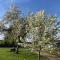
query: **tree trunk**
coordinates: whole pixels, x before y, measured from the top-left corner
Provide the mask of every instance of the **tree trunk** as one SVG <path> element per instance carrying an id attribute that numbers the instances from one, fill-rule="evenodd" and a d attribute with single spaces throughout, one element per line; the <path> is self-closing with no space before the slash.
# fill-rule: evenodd
<path id="1" fill-rule="evenodd" d="M 38 60 L 40 60 L 40 49 L 39 52 Z"/>

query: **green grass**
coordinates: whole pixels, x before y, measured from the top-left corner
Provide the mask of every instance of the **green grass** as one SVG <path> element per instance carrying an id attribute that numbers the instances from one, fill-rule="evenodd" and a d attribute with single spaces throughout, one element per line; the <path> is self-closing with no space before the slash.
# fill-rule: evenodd
<path id="1" fill-rule="evenodd" d="M 21 48 L 19 54 L 16 54 L 12 52 L 10 52 L 10 48 L 0 48 L 0 60 L 25 60 L 23 59 L 28 60 L 38 60 L 38 55 L 30 52 L 30 51 L 25 50 L 27 49 Z M 40 60 L 49 60 L 45 58 L 47 57 L 42 57 L 42 55 Z"/>

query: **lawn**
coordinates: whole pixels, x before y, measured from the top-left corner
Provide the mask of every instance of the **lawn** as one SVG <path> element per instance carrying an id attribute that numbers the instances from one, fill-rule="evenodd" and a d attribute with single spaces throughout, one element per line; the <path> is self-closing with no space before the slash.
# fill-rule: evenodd
<path id="1" fill-rule="evenodd" d="M 30 52 L 30 51 L 27 50 L 23 48 L 21 48 L 19 54 L 16 54 L 12 52 L 10 52 L 10 48 L 0 48 L 0 60 L 38 60 L 38 55 Z M 45 58 L 47 57 L 42 57 L 42 55 L 40 60 L 49 60 Z"/>

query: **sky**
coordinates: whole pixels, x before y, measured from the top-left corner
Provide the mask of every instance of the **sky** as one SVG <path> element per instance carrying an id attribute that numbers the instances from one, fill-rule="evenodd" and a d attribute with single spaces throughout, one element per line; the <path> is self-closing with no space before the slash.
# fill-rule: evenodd
<path id="1" fill-rule="evenodd" d="M 45 10 L 46 12 L 46 14 L 56 15 L 60 20 L 60 0 L 0 0 L 0 19 L 2 19 L 5 13 L 11 6 L 11 4 L 15 3 L 20 9 L 21 9 L 22 13 L 27 14 L 29 10 L 30 11 L 37 12 L 41 10 Z"/>
<path id="2" fill-rule="evenodd" d="M 59 21 L 60 19 L 60 0 L 0 0 L 0 20 L 2 20 L 4 15 L 6 12 L 6 10 L 7 12 L 13 3 L 14 5 L 14 3 L 21 9 L 22 13 L 26 14 L 25 15 L 30 11 L 37 12 L 41 10 L 45 10 L 47 15 L 51 14 L 52 15 L 56 15 Z M 0 37 L 1 37 L 1 36 L 0 35 Z"/>
<path id="3" fill-rule="evenodd" d="M 4 40 L 4 36 L 5 38 L 4 34 L 0 34 L 0 40 Z"/>

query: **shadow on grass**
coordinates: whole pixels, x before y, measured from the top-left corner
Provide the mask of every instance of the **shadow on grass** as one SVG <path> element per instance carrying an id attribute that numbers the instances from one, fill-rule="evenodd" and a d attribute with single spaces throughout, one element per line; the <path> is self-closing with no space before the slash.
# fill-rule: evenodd
<path id="1" fill-rule="evenodd" d="M 40 58 L 40 60 L 50 60 L 46 57 L 41 55 Z"/>

